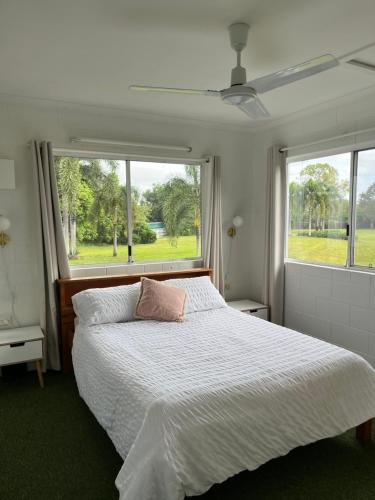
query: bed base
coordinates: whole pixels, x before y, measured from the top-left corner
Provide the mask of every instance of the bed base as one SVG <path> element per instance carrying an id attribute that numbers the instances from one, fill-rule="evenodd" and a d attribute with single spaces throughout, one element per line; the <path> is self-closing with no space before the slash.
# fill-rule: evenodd
<path id="1" fill-rule="evenodd" d="M 372 435 L 372 420 L 369 420 L 361 424 L 356 427 L 356 437 L 358 441 L 362 444 L 365 444 L 371 441 Z"/>

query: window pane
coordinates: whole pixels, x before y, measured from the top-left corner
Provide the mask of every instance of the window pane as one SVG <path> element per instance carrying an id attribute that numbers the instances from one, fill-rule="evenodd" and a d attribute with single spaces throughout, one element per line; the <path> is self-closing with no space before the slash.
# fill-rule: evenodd
<path id="1" fill-rule="evenodd" d="M 358 155 L 357 190 L 356 203 L 356 218 L 355 241 L 355 249 L 354 264 L 358 265 L 371 267 L 375 265 L 375 150 L 360 151 Z"/>
<path id="2" fill-rule="evenodd" d="M 201 207 L 200 166 L 163 163 L 131 161 L 131 175 L 133 218 L 133 257 L 136 262 L 146 260 L 162 260 L 201 257 Z"/>
<path id="3" fill-rule="evenodd" d="M 350 153 L 336 155 L 289 163 L 288 168 L 289 209 L 288 220 L 288 257 L 294 259 L 313 262 L 338 264 L 345 265 L 347 260 L 347 253 L 348 245 L 346 233 L 346 225 L 348 222 L 349 204 L 350 163 L 351 157 Z"/>
<path id="4" fill-rule="evenodd" d="M 122 263 L 127 262 L 126 205 L 126 194 L 125 161 L 120 161 L 97 159 L 87 159 L 68 157 L 55 157 L 55 163 L 64 236 L 70 266 L 90 264 Z"/>

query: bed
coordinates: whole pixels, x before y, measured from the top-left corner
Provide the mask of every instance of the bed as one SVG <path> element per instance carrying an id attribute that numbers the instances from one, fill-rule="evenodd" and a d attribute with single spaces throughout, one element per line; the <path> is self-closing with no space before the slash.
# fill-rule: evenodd
<path id="1" fill-rule="evenodd" d="M 183 323 L 165 323 L 153 321 L 136 321 L 76 327 L 73 345 L 73 365 L 80 394 L 108 434 L 124 462 L 116 480 L 121 500 L 182 500 L 185 495 L 198 495 L 242 470 L 253 470 L 273 458 L 284 455 L 296 447 L 336 435 L 359 425 L 358 438 L 369 438 L 370 428 L 368 422 L 375 414 L 375 371 L 364 359 L 346 350 L 240 312 L 224 305 L 220 307 L 188 314 Z"/>

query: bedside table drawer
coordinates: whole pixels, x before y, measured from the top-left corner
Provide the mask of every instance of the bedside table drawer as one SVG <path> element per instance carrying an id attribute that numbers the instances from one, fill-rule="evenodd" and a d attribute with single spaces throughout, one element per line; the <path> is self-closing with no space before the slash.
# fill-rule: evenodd
<path id="1" fill-rule="evenodd" d="M 43 358 L 42 357 L 42 340 L 35 340 L 37 341 L 21 342 L 13 344 L 9 344 L 0 346 L 0 365 L 4 365 L 20 363 Z"/>
<path id="2" fill-rule="evenodd" d="M 253 316 L 266 320 L 268 320 L 268 309 L 257 309 L 259 310 L 252 311 L 249 313 Z"/>
<path id="3" fill-rule="evenodd" d="M 243 313 L 257 317 L 267 321 L 269 320 L 269 306 L 252 300 L 247 299 L 238 300 L 228 301 L 227 305 Z"/>

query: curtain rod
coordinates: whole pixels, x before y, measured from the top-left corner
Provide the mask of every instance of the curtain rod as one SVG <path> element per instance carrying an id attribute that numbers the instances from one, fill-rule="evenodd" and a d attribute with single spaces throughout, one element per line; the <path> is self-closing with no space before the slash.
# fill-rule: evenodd
<path id="1" fill-rule="evenodd" d="M 209 157 L 195 158 L 171 157 L 166 156 L 146 155 L 130 154 L 115 152 L 105 151 L 83 150 L 79 150 L 63 147 L 54 147 L 53 150 L 54 154 L 61 155 L 79 155 L 83 157 L 93 157 L 103 156 L 103 159 L 110 157 L 122 160 L 126 160 L 126 159 L 135 161 L 139 160 L 140 161 L 145 160 L 154 161 L 158 161 L 164 163 L 173 162 L 193 164 L 196 163 L 209 163 L 210 160 Z"/>
<path id="2" fill-rule="evenodd" d="M 284 152 L 298 149 L 323 143 L 330 142 L 337 139 L 348 137 L 361 134 L 368 132 L 375 131 L 375 127 L 364 129 L 353 132 L 342 134 L 325 139 L 323 139 L 306 143 L 289 147 L 284 147 L 279 150 L 280 152 Z"/>
<path id="3" fill-rule="evenodd" d="M 188 146 L 164 145 L 160 144 L 122 141 L 102 139 L 88 138 L 74 137 L 70 139 L 72 143 L 102 144 L 104 145 L 140 147 L 141 148 L 161 149 L 166 150 L 190 152 L 192 151 L 192 147 Z"/>

